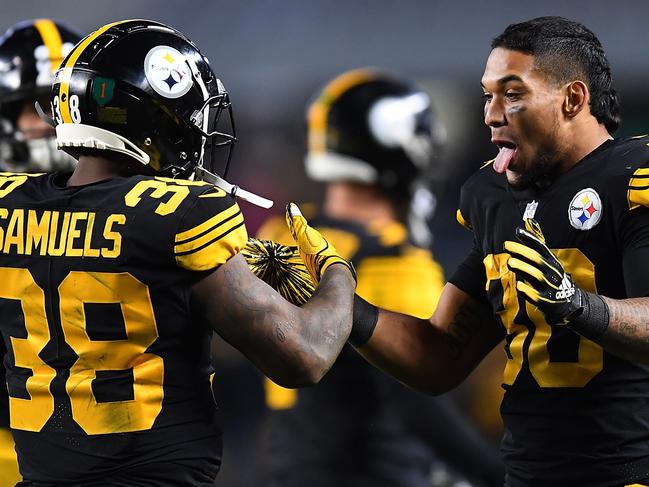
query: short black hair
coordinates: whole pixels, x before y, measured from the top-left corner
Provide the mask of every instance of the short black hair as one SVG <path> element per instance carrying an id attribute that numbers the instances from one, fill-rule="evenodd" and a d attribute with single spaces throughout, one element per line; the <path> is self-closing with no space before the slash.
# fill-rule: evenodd
<path id="1" fill-rule="evenodd" d="M 581 79 L 588 85 L 591 97 L 590 106 L 592 115 L 611 133 L 616 132 L 621 120 L 618 95 L 613 87 L 611 70 L 602 46 L 595 34 L 581 23 L 555 16 L 544 16 L 519 23 L 511 24 L 498 36 L 492 42 L 491 47 L 512 50 L 534 55 L 536 67 L 551 76 L 559 83 L 566 83 L 576 79 Z"/>

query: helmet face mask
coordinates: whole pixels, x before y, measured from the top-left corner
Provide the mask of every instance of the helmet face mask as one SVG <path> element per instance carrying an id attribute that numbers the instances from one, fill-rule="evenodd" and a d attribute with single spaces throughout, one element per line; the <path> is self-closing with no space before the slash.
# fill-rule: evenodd
<path id="1" fill-rule="evenodd" d="M 212 96 L 206 100 L 202 108 L 192 114 L 191 120 L 195 127 L 205 139 L 203 156 L 198 165 L 203 170 L 226 177 L 228 172 L 236 139 L 236 131 L 229 94 L 225 90 L 221 82 L 217 80 L 222 93 Z M 227 158 L 219 157 L 219 153 L 227 149 Z M 207 119 L 207 126 L 203 125 Z"/>
<path id="2" fill-rule="evenodd" d="M 11 27 L 0 39 L 0 162 L 6 170 L 19 171 L 46 171 L 71 168 L 75 161 L 65 154 L 57 151 L 53 130 L 40 123 L 33 108 L 37 100 L 48 99 L 54 75 L 65 55 L 70 52 L 81 36 L 61 23 L 46 19 L 37 19 L 20 22 Z"/>
<path id="3" fill-rule="evenodd" d="M 182 34 L 169 27 L 152 21 L 132 20 L 107 25 L 92 33 L 79 43 L 63 62 L 52 87 L 52 107 L 59 147 L 76 157 L 87 151 L 105 150 L 123 154 L 149 167 L 155 172 L 166 176 L 191 178 L 199 167 L 213 171 L 216 157 L 205 158 L 205 149 L 209 146 L 211 157 L 216 149 L 225 147 L 229 154 L 236 138 L 234 132 L 227 133 L 219 129 L 221 121 L 233 118 L 229 96 L 196 46 Z M 229 126 L 234 130 L 234 123 L 230 121 Z"/>

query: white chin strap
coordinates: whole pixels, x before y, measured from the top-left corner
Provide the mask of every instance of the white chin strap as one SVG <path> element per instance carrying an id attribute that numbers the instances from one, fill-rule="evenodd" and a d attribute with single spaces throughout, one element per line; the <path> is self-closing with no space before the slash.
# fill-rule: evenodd
<path id="1" fill-rule="evenodd" d="M 148 165 L 150 161 L 149 155 L 125 138 L 110 131 L 89 125 L 81 124 L 64 123 L 56 126 L 56 133 L 57 147 L 64 150 L 68 148 L 72 150 L 76 148 L 84 148 L 104 150 L 109 150 L 127 155 L 135 159 L 144 165 Z"/>
<path id="2" fill-rule="evenodd" d="M 197 174 L 201 180 L 206 181 L 220 188 L 230 195 L 244 200 L 250 203 L 263 208 L 268 209 L 273 206 L 273 201 L 250 192 L 228 182 L 219 176 L 199 166 L 196 170 Z"/>
<path id="3" fill-rule="evenodd" d="M 73 150 L 80 147 L 92 149 L 109 150 L 127 155 L 135 159 L 144 165 L 148 165 L 150 161 L 149 155 L 125 138 L 112 132 L 100 128 L 82 124 L 66 124 L 56 125 L 56 132 L 57 148 L 62 149 L 69 148 Z M 273 206 L 273 201 L 254 194 L 229 183 L 222 178 L 199 166 L 196 170 L 200 179 L 211 183 L 230 194 L 260 207 L 268 209 Z"/>

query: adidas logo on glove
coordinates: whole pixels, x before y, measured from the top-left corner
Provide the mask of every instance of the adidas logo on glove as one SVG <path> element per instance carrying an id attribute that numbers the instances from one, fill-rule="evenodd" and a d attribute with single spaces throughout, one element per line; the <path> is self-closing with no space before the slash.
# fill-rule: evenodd
<path id="1" fill-rule="evenodd" d="M 574 285 L 570 279 L 569 279 L 568 275 L 564 274 L 560 287 L 555 296 L 555 299 L 559 300 L 560 299 L 567 299 L 572 297 L 576 293 Z"/>

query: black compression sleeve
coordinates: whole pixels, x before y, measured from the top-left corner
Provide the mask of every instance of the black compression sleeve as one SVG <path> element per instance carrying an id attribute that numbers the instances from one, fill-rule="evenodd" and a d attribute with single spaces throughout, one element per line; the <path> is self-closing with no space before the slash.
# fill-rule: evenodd
<path id="1" fill-rule="evenodd" d="M 359 347 L 365 344 L 371 337 L 378 321 L 379 309 L 372 305 L 356 294 L 355 293 L 353 307 L 353 319 L 352 330 L 348 341 L 355 347 Z"/>

